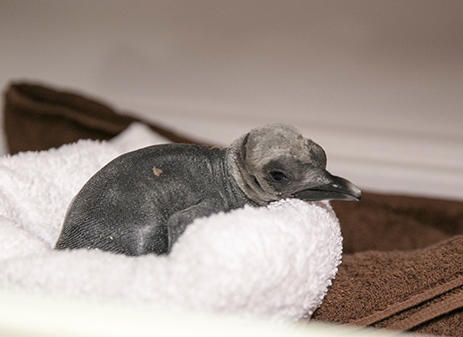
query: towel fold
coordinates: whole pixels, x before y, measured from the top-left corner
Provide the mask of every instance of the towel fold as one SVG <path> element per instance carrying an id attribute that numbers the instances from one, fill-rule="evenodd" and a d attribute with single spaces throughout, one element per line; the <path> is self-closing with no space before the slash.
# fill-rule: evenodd
<path id="1" fill-rule="evenodd" d="M 322 305 L 313 316 L 314 319 L 404 331 L 412 331 L 435 335 L 462 336 L 463 326 L 463 202 L 397 195 L 379 195 L 365 192 L 361 203 L 349 203 L 331 202 L 340 220 L 344 241 L 343 263 L 339 269 L 339 273 Z M 334 309 L 341 306 L 346 309 L 341 311 Z"/>
<path id="2" fill-rule="evenodd" d="M 461 336 L 463 331 L 463 305 L 461 280 L 463 273 L 463 241 L 463 202 L 394 195 L 383 195 L 365 192 L 360 203 L 332 202 L 333 207 L 340 221 L 344 242 L 343 262 L 339 268 L 339 272 L 321 306 L 313 315 L 313 319 L 401 330 L 408 330 L 438 335 Z M 17 83 L 7 89 L 5 99 L 5 118 L 14 119 L 14 123 L 7 122 L 5 129 L 11 153 L 38 148 L 44 149 L 72 141 L 63 135 L 65 129 L 74 133 L 73 139 L 86 138 L 91 128 L 87 125 L 76 126 L 73 115 L 91 111 L 83 108 L 68 114 L 61 114 L 61 123 L 48 122 L 46 132 L 44 126 L 45 114 L 42 109 L 42 101 L 48 101 L 47 95 L 42 95 L 38 87 L 53 90 L 42 86 Z M 118 114 L 106 106 L 107 115 L 98 118 L 93 128 L 107 130 Z M 56 105 L 68 106 L 67 98 L 72 96 L 54 90 Z M 114 137 L 118 129 L 100 133 L 97 139 Z M 94 101 L 77 94 L 79 100 Z M 23 121 L 27 127 L 21 131 Z M 54 135 L 43 136 L 43 132 Z M 51 143 L 46 137 L 53 138 Z M 36 94 L 30 95 L 30 90 Z"/>
<path id="3" fill-rule="evenodd" d="M 445 336 L 460 336 L 463 331 L 463 234 L 422 249 L 403 251 L 371 251 L 354 254 L 345 254 L 338 275 L 322 305 L 314 315 L 314 319 L 404 331 L 407 330 Z M 343 310 L 334 310 L 335 306 Z"/>

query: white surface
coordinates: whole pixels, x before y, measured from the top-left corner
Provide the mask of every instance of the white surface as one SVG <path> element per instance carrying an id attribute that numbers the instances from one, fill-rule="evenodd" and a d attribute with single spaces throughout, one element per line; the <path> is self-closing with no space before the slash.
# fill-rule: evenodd
<path id="1" fill-rule="evenodd" d="M 258 320 L 242 319 L 217 315 L 209 315 L 187 312 L 172 312 L 140 306 L 122 306 L 111 303 L 92 303 L 69 300 L 58 299 L 50 297 L 46 298 L 14 293 L 7 293 L 0 291 L 0 334 L 4 337 L 95 337 L 142 336 L 197 337 L 219 336 L 228 337 L 260 336 L 271 337 L 276 336 L 295 337 L 342 337 L 346 336 L 365 337 L 392 337 L 400 334 L 383 331 L 369 330 L 343 326 L 334 326 L 318 323 L 311 323 L 307 325 L 287 326 Z"/>
<path id="2" fill-rule="evenodd" d="M 347 177 L 362 187 L 378 190 L 463 198 L 463 3 L 459 1 L 402 0 L 384 1 L 359 0 L 287 1 L 136 1 L 45 1 L 35 2 L 1 1 L 0 6 L 0 84 L 5 85 L 10 79 L 34 79 L 102 97 L 118 106 L 216 143 L 227 144 L 254 126 L 279 121 L 293 124 L 327 149 L 331 173 Z"/>

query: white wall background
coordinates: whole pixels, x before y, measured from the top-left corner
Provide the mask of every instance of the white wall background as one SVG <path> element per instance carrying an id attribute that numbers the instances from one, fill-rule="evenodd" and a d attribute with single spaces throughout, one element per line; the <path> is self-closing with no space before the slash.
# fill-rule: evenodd
<path id="1" fill-rule="evenodd" d="M 10 80 L 36 80 L 62 88 L 74 89 L 104 99 L 117 107 L 213 142 L 225 145 L 254 126 L 279 121 L 293 124 L 324 147 L 328 154 L 328 167 L 333 174 L 342 175 L 366 189 L 463 199 L 463 1 L 395 0 L 387 1 L 359 0 L 279 1 L 275 0 L 191 1 L 10 1 L 0 0 L 0 86 L 5 87 Z"/>

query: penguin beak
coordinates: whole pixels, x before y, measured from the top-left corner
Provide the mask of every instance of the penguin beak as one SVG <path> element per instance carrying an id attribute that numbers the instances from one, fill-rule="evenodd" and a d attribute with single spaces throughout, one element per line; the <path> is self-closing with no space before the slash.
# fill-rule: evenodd
<path id="1" fill-rule="evenodd" d="M 325 200 L 352 200 L 359 201 L 361 198 L 361 192 L 359 188 L 349 181 L 340 177 L 331 175 L 327 170 L 321 170 L 319 174 L 320 181 L 324 182 L 319 185 L 304 189 L 293 194 L 293 197 L 299 199 L 308 201 Z"/>

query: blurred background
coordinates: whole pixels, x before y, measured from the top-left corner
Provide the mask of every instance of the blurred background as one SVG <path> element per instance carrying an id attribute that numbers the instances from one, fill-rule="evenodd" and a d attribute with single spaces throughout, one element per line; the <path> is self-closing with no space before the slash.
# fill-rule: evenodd
<path id="1" fill-rule="evenodd" d="M 3 89 L 13 80 L 37 81 L 58 88 L 73 90 L 105 101 L 121 111 L 137 115 L 170 127 L 182 133 L 220 145 L 226 145 L 253 127 L 273 122 L 290 123 L 324 147 L 328 155 L 328 169 L 334 174 L 344 176 L 367 190 L 463 199 L 463 1 L 398 0 L 384 1 L 360 0 L 278 1 L 274 0 L 126 1 L 0 1 L 0 83 Z"/>

